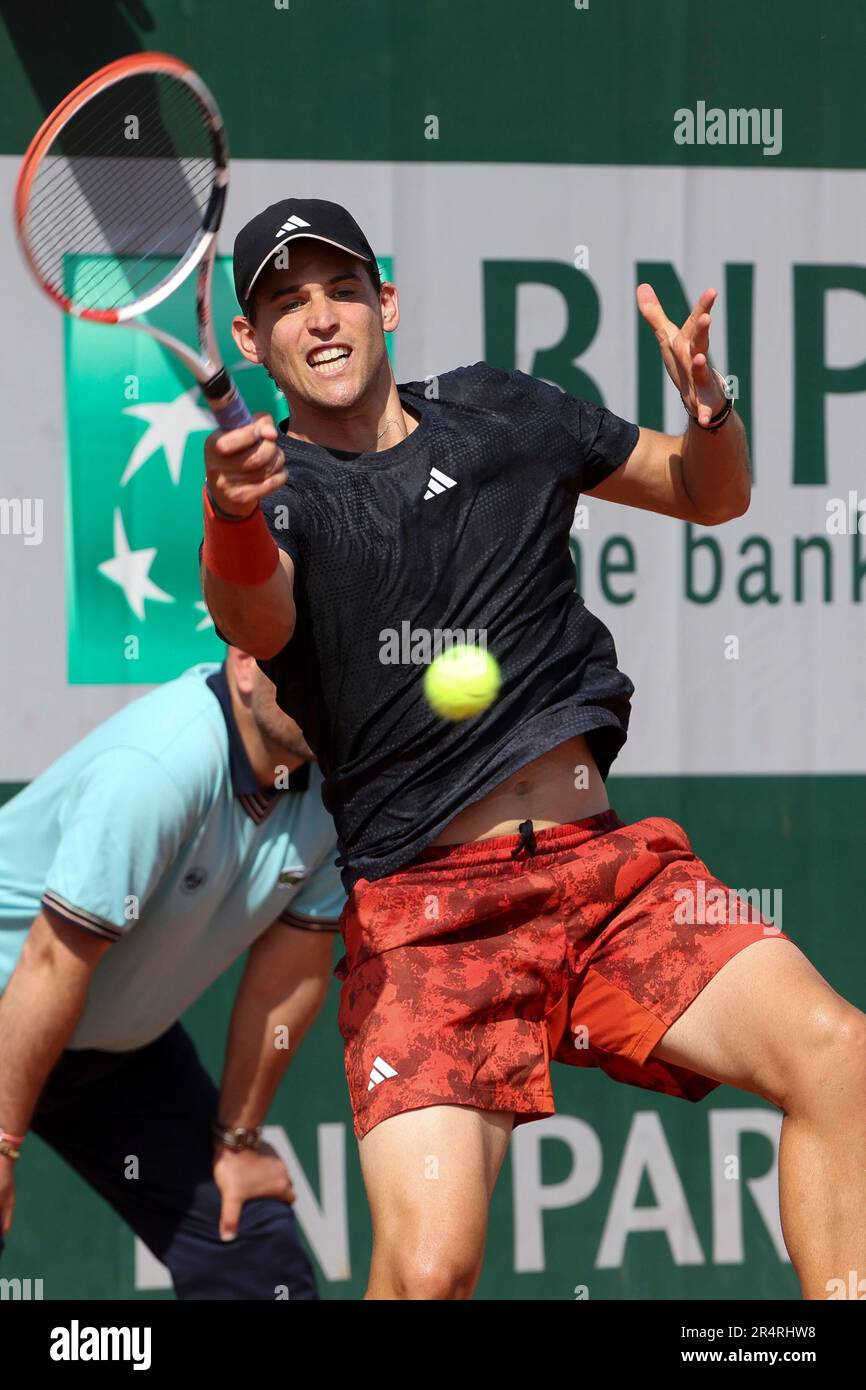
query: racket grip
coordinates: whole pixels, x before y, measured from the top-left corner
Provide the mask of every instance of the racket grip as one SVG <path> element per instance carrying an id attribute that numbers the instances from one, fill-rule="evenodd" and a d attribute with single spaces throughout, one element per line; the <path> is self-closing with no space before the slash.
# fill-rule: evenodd
<path id="1" fill-rule="evenodd" d="M 224 432 L 240 428 L 253 422 L 253 418 L 237 389 L 233 388 L 232 396 L 221 404 L 210 403 L 210 407 L 220 429 Z"/>
<path id="2" fill-rule="evenodd" d="M 203 391 L 217 423 L 223 432 L 240 428 L 253 422 L 253 418 L 229 375 L 223 367 L 217 375 L 203 385 Z"/>

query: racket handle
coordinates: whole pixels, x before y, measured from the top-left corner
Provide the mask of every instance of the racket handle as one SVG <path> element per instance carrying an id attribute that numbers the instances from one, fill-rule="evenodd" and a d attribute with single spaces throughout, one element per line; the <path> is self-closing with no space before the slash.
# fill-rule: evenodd
<path id="1" fill-rule="evenodd" d="M 210 408 L 222 432 L 238 429 L 253 422 L 253 418 L 228 373 L 223 369 L 220 373 L 203 387 Z"/>
<path id="2" fill-rule="evenodd" d="M 219 406 L 211 405 L 212 412 L 218 424 L 223 432 L 240 428 L 253 422 L 253 418 L 245 403 L 235 388 L 233 395 L 227 402 Z"/>

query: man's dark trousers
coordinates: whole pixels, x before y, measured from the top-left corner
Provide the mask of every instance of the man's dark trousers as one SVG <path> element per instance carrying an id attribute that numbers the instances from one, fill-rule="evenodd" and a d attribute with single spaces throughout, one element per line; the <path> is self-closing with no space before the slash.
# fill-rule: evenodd
<path id="1" fill-rule="evenodd" d="M 99 1193 L 169 1270 L 179 1299 L 312 1300 L 319 1298 L 313 1271 L 300 1239 L 292 1207 L 275 1199 L 258 1199 L 245 1203 L 235 1240 L 223 1243 L 219 1236 L 220 1195 L 212 1179 L 213 1149 L 209 1127 L 217 1109 L 217 1088 L 199 1061 L 192 1042 L 178 1022 L 152 1044 L 128 1053 L 66 1050 L 51 1075 L 39 1101 L 30 1127 Z M 26 1219 L 26 1212 L 19 1208 L 18 1219 Z"/>

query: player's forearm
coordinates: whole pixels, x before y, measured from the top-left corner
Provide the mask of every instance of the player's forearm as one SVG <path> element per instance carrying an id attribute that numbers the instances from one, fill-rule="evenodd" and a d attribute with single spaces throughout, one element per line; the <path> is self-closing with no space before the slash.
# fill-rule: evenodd
<path id="1" fill-rule="evenodd" d="M 708 524 L 725 521 L 741 515 L 748 509 L 751 491 L 748 449 L 745 428 L 734 411 L 719 431 L 712 433 L 691 422 L 682 438 L 681 454 L 683 483 L 692 502 Z"/>
<path id="2" fill-rule="evenodd" d="M 39 1096 L 50 1073 L 70 1039 L 86 1005 L 90 973 L 85 967 L 70 968 L 69 962 L 48 948 L 31 946 L 28 940 L 0 1003 L 0 1128 L 18 1135 L 26 1134 Z"/>
<path id="3" fill-rule="evenodd" d="M 295 625 L 294 566 L 290 556 L 278 548 L 259 503 L 286 483 L 286 469 L 274 422 L 263 415 L 245 427 L 209 436 L 205 446 L 206 484 L 203 490 L 204 539 L 201 553 L 203 594 L 220 633 L 232 644 L 261 660 L 276 656 L 291 638 Z"/>
<path id="4" fill-rule="evenodd" d="M 322 969 L 305 967 L 290 975 L 275 971 L 266 951 L 257 957 L 253 949 L 237 995 L 230 1025 L 220 1096 L 219 1119 L 228 1126 L 255 1127 L 263 1122 L 286 1068 L 320 1009 L 327 992 L 328 976 Z"/>
<path id="5" fill-rule="evenodd" d="M 295 624 L 295 610 L 291 582 L 282 564 L 278 565 L 272 576 L 265 583 L 250 587 L 231 583 L 212 573 L 202 564 L 201 574 L 202 588 L 206 603 L 216 625 L 229 643 L 258 658 L 265 659 L 276 655 L 291 638 Z"/>

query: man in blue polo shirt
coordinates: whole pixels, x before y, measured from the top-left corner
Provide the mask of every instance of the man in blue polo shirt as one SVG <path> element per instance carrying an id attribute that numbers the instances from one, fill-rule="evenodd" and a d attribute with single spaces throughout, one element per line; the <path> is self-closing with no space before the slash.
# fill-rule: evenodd
<path id="1" fill-rule="evenodd" d="M 315 1280 L 290 1206 L 295 1197 L 285 1167 L 258 1132 L 287 1063 L 324 999 L 330 974 L 333 936 L 345 897 L 335 865 L 335 828 L 320 799 L 321 776 L 297 724 L 276 707 L 273 687 L 252 658 L 231 647 L 224 665 L 199 665 L 126 707 L 78 743 L 0 811 L 0 1249 L 12 1222 L 15 1165 L 29 1128 L 42 1137 L 105 1198 L 170 1271 L 179 1298 L 230 1299 L 317 1298 Z M 178 1021 L 184 1010 L 248 947 L 249 955 L 234 1007 L 219 1094 Z"/>

